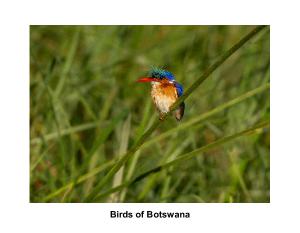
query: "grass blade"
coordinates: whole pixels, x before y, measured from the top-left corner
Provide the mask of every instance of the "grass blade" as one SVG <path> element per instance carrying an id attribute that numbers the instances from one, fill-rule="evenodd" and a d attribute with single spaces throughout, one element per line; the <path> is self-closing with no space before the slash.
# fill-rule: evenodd
<path id="1" fill-rule="evenodd" d="M 71 67 L 76 51 L 78 45 L 80 32 L 80 28 L 78 27 L 76 31 L 75 31 L 71 42 L 70 45 L 69 51 L 66 58 L 66 62 L 65 63 L 62 71 L 62 75 L 56 87 L 54 95 L 56 97 L 58 97 L 62 91 L 67 78 L 67 75 Z"/>
<path id="2" fill-rule="evenodd" d="M 76 181 L 77 182 L 73 181 L 55 191 L 46 196 L 41 202 L 47 202 L 55 197 L 59 195 L 65 191 L 69 189 L 71 189 L 75 187 L 75 185 L 77 185 L 93 177 L 102 171 L 108 168 L 114 164 L 115 160 L 110 160 L 110 161 L 94 169 L 88 173 L 85 174 L 79 177 Z"/>
<path id="3" fill-rule="evenodd" d="M 70 134 L 76 133 L 94 128 L 98 126 L 100 122 L 98 121 L 93 121 L 95 122 L 91 122 L 63 129 L 61 129 L 61 136 L 64 136 Z M 59 137 L 59 136 L 58 132 L 53 132 L 40 137 L 38 137 L 31 139 L 31 142 L 30 142 L 32 145 L 39 144 L 45 141 L 49 141 Z"/>
<path id="4" fill-rule="evenodd" d="M 129 113 L 129 115 L 124 123 L 121 131 L 120 144 L 119 153 L 117 154 L 121 154 L 126 153 L 128 146 L 129 138 L 131 127 L 131 116 Z M 122 183 L 124 172 L 124 166 L 115 174 L 113 182 L 113 187 L 115 187 Z M 120 196 L 112 195 L 110 198 L 109 202 L 116 202 L 120 201 Z"/>

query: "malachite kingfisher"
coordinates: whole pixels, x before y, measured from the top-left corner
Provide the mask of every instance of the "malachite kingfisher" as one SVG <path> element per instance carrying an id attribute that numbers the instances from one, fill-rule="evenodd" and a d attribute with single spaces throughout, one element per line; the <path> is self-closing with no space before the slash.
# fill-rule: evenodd
<path id="1" fill-rule="evenodd" d="M 152 89 L 151 90 L 151 95 L 154 103 L 160 115 L 160 119 L 162 120 L 164 115 L 169 112 L 172 105 L 183 93 L 183 89 L 182 85 L 178 83 L 175 79 L 174 75 L 169 71 L 154 67 L 149 71 L 149 75 L 146 77 L 142 77 L 136 81 L 139 82 L 151 82 Z M 185 105 L 183 101 L 179 106 L 174 112 L 175 118 L 180 121 L 184 115 Z"/>

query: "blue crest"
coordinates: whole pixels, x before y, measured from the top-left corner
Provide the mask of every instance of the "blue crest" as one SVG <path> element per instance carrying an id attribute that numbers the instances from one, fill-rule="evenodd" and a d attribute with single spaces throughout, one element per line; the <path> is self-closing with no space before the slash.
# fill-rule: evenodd
<path id="1" fill-rule="evenodd" d="M 170 72 L 166 70 L 161 69 L 156 67 L 152 67 L 152 68 L 149 72 L 149 76 L 155 78 L 167 78 L 171 81 L 174 81 L 175 79 L 174 75 Z"/>

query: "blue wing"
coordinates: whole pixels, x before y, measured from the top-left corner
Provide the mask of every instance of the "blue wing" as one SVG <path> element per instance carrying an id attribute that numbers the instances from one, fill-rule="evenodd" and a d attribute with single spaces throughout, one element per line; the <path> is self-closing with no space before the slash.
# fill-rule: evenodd
<path id="1" fill-rule="evenodd" d="M 178 109 L 175 110 L 175 116 L 178 121 L 180 121 L 182 118 L 184 114 L 185 107 L 185 103 L 183 102 L 179 105 Z M 183 92 L 183 88 L 182 85 L 176 82 L 174 82 L 175 88 L 176 86 L 177 95 L 178 97 L 182 96 Z"/>
<path id="2" fill-rule="evenodd" d="M 175 85 L 178 97 L 180 97 L 183 93 L 183 89 L 182 85 L 176 82 L 174 82 L 174 86 Z"/>

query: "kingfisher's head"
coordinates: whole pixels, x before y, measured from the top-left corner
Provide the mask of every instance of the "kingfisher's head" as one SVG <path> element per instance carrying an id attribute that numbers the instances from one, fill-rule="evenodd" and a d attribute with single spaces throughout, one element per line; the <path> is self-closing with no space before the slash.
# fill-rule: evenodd
<path id="1" fill-rule="evenodd" d="M 149 72 L 148 76 L 146 77 L 142 77 L 136 82 L 151 82 L 152 84 L 164 82 L 168 81 L 169 82 L 173 83 L 175 80 L 175 79 L 174 75 L 170 72 L 166 70 L 161 69 L 156 67 L 153 67 Z"/>
<path id="2" fill-rule="evenodd" d="M 162 113 L 166 113 L 170 111 L 170 107 L 175 103 L 176 99 L 183 95 L 183 89 L 182 85 L 175 81 L 174 75 L 169 71 L 158 68 L 153 67 L 149 72 L 148 77 L 142 77 L 136 82 L 150 82 L 152 86 L 151 96 L 155 104 L 161 115 L 160 120 L 164 118 Z M 176 119 L 179 120 L 183 117 L 185 105 L 182 101 L 178 108 L 174 111 Z"/>

